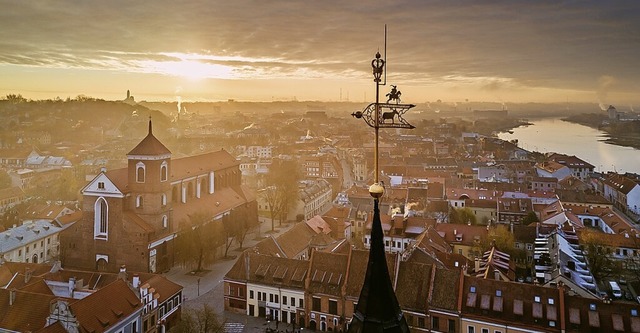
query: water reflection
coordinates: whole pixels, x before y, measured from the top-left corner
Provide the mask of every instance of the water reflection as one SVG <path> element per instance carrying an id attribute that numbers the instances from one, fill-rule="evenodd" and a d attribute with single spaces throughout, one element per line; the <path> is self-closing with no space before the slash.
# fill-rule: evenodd
<path id="1" fill-rule="evenodd" d="M 506 140 L 518 139 L 520 147 L 531 151 L 563 153 L 569 155 L 574 155 L 594 165 L 597 171 L 611 171 L 640 173 L 640 150 L 629 147 L 625 147 L 609 144 L 603 141 L 607 139 L 606 133 L 583 125 L 567 122 L 557 118 L 544 118 L 530 121 L 532 125 L 515 129 L 510 133 L 499 133 L 499 138 Z"/>

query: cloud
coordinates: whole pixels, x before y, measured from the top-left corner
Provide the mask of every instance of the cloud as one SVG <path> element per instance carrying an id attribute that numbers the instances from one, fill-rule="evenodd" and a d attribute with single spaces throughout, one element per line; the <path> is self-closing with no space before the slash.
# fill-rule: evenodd
<path id="1" fill-rule="evenodd" d="M 370 77 L 369 61 L 377 50 L 383 47 L 383 25 L 388 23 L 388 75 L 413 84 L 425 84 L 463 78 L 465 82 L 491 90 L 528 86 L 593 91 L 593 82 L 606 73 L 619 83 L 610 88 L 633 90 L 640 77 L 640 67 L 635 65 L 640 49 L 640 3 L 633 1 L 610 2 L 588 1 L 577 4 L 571 2 L 475 1 L 449 2 L 408 0 L 392 1 L 265 1 L 240 0 L 220 2 L 159 0 L 151 4 L 116 0 L 99 2 L 64 1 L 60 2 L 20 1 L 4 3 L 0 20 L 0 64 L 69 68 L 88 68 L 138 72 L 147 70 L 142 64 L 177 61 L 189 53 L 205 64 L 228 67 L 237 78 L 291 78 L 301 74 L 313 78 Z"/>

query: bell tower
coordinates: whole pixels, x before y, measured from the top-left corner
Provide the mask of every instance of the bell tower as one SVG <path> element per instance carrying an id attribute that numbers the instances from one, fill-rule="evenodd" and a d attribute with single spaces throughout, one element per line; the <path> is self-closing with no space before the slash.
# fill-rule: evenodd
<path id="1" fill-rule="evenodd" d="M 134 212 L 157 230 L 170 229 L 170 191 L 171 153 L 153 134 L 152 121 L 149 117 L 148 134 L 140 143 L 127 154 L 128 164 L 127 168 L 129 196 L 127 200 L 127 206 L 129 210 Z"/>

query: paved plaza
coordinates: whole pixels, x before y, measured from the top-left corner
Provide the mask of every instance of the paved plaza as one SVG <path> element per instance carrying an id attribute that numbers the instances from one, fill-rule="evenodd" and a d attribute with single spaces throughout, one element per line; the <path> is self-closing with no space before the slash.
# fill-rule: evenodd
<path id="1" fill-rule="evenodd" d="M 283 332 L 293 332 L 293 326 L 282 323 L 268 322 L 263 318 L 258 318 L 224 311 L 224 301 L 223 280 L 224 276 L 234 264 L 237 257 L 241 252 L 234 243 L 229 251 L 230 259 L 221 259 L 205 269 L 210 270 L 200 276 L 192 275 L 189 268 L 175 267 L 163 275 L 172 281 L 183 286 L 183 308 L 200 308 L 205 304 L 211 306 L 218 315 L 220 320 L 225 322 L 225 332 L 233 333 L 248 332 L 266 332 L 268 328 Z M 271 221 L 261 217 L 261 229 L 248 234 L 243 249 L 254 246 L 259 240 L 270 235 L 276 237 L 289 228 L 292 224 L 283 224 L 281 228 L 276 226 L 275 231 L 271 232 Z"/>

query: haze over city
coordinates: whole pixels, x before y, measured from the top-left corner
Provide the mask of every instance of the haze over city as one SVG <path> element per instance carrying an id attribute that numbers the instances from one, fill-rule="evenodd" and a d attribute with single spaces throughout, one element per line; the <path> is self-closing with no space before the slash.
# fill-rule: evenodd
<path id="1" fill-rule="evenodd" d="M 388 26 L 388 81 L 398 86 L 412 103 L 440 100 L 451 102 L 474 101 L 529 102 L 589 102 L 633 107 L 639 100 L 637 94 L 640 71 L 637 65 L 640 38 L 639 5 L 635 1 L 537 2 L 493 1 L 480 4 L 473 2 L 397 1 L 233 1 L 156 1 L 152 3 L 123 1 L 93 2 L 64 1 L 60 2 L 3 1 L 0 16 L 0 95 L 20 94 L 29 99 L 43 99 L 84 95 L 106 99 L 122 99 L 125 89 L 134 90 L 136 100 L 169 100 L 214 101 L 232 99 L 249 101 L 301 100 L 369 102 L 373 97 L 369 60 L 384 47 L 384 24 Z"/>

